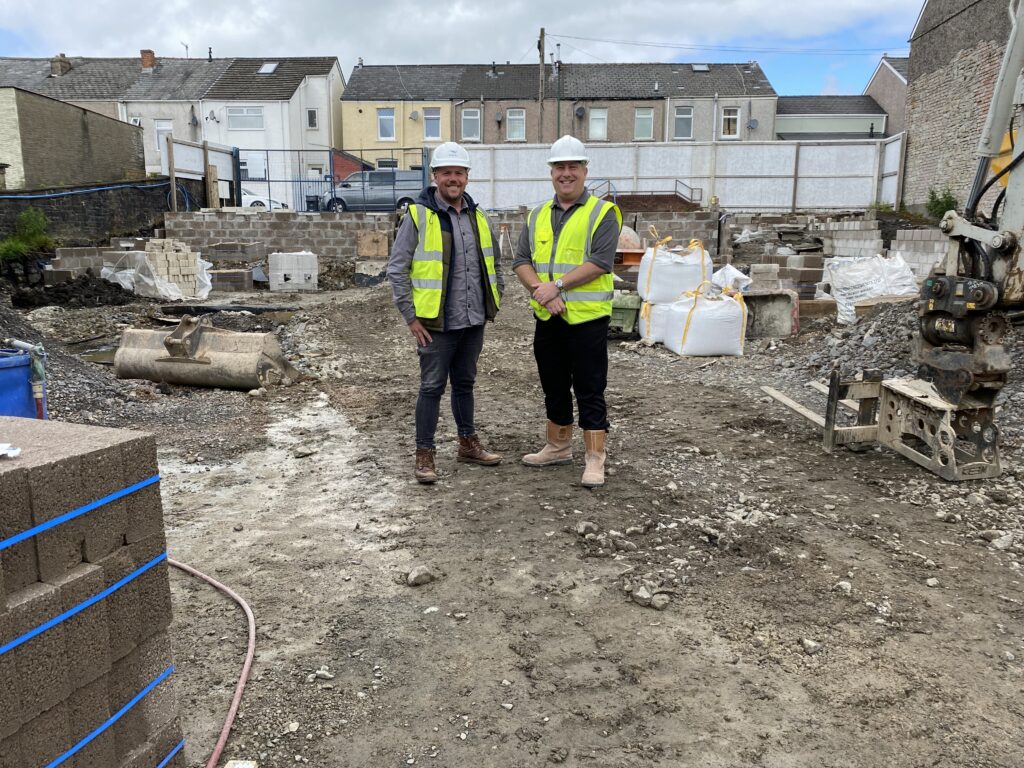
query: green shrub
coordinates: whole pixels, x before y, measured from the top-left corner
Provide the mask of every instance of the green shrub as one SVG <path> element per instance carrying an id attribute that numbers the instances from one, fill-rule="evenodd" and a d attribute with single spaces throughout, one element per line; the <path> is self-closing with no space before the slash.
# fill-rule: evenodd
<path id="1" fill-rule="evenodd" d="M 926 209 L 930 216 L 935 219 L 941 219 L 948 210 L 955 210 L 958 206 L 958 201 L 948 187 L 939 192 L 933 188 L 929 189 Z"/>
<path id="2" fill-rule="evenodd" d="M 47 235 L 48 221 L 45 215 L 41 210 L 34 208 L 28 208 L 17 216 L 13 234 L 0 241 L 0 262 L 11 260 L 23 259 L 30 254 L 52 248 L 54 241 Z"/>
<path id="3" fill-rule="evenodd" d="M 882 202 L 876 201 L 869 205 L 869 209 L 878 211 L 887 212 L 892 212 L 894 208 L 893 204 L 888 202 Z"/>

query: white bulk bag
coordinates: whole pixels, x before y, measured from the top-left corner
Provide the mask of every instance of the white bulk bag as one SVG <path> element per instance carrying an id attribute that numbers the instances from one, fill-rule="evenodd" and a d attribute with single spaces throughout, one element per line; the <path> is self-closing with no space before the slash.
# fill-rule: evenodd
<path id="1" fill-rule="evenodd" d="M 653 304 L 645 302 L 640 309 L 638 330 L 642 340 L 647 344 L 663 343 L 665 336 L 665 328 L 670 314 L 671 304 Z"/>
<path id="2" fill-rule="evenodd" d="M 664 345 L 677 354 L 689 356 L 739 356 L 743 354 L 746 324 L 746 309 L 741 296 L 722 295 L 714 297 L 694 294 L 672 304 L 665 328 Z"/>
<path id="3" fill-rule="evenodd" d="M 642 299 L 653 304 L 667 304 L 682 298 L 686 293 L 699 290 L 703 283 L 709 280 L 713 267 L 711 259 L 700 240 L 691 240 L 688 249 L 670 252 L 659 244 L 646 250 L 641 262 L 637 278 L 637 289 Z"/>
<path id="4" fill-rule="evenodd" d="M 857 302 L 881 296 L 894 295 L 915 296 L 918 292 L 917 283 L 911 270 L 899 253 L 887 258 L 879 255 L 868 257 L 842 257 L 825 260 L 825 277 L 831 286 L 831 293 L 837 304 L 837 319 L 840 324 L 853 324 L 857 320 L 854 306 Z"/>

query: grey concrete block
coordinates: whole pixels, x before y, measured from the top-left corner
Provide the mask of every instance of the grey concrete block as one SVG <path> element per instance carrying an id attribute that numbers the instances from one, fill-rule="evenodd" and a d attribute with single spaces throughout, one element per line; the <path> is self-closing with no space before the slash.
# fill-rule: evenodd
<path id="1" fill-rule="evenodd" d="M 22 722 L 26 723 L 65 700 L 71 691 L 66 658 L 66 628 L 62 622 L 21 644 L 0 658 L 12 657 L 15 665 L 17 698 Z M 7 606 L 6 620 L 0 628 L 0 645 L 5 644 L 41 626 L 62 612 L 59 589 L 51 585 L 37 583 L 9 596 Z"/>
<path id="2" fill-rule="evenodd" d="M 71 690 L 75 690 L 98 679 L 110 670 L 109 651 L 110 638 L 106 598 L 99 601 L 63 622 L 69 683 Z M 99 594 L 108 586 L 102 569 L 95 565 L 82 564 L 53 585 L 59 590 L 60 608 L 62 612 L 68 611 Z"/>

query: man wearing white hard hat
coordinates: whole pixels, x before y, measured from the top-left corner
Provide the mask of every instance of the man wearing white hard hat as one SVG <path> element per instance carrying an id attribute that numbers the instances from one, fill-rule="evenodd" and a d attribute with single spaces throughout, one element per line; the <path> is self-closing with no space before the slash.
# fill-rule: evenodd
<path id="1" fill-rule="evenodd" d="M 586 189 L 588 157 L 583 143 L 571 136 L 563 136 L 552 145 L 548 161 L 555 197 L 534 209 L 529 215 L 517 245 L 512 267 L 521 282 L 531 293 L 531 305 L 535 314 L 534 353 L 544 394 L 547 420 L 545 445 L 538 452 L 523 456 L 523 463 L 534 468 L 572 463 L 573 401 L 574 394 L 585 445 L 585 467 L 580 484 L 592 488 L 604 485 L 605 445 L 608 423 L 604 394 L 607 382 L 607 335 L 613 300 L 612 270 L 622 219 L 618 206 L 590 195 Z"/>
<path id="2" fill-rule="evenodd" d="M 423 190 L 402 219 L 388 262 L 387 273 L 392 288 L 394 301 L 417 345 L 421 376 L 416 408 L 416 443 L 415 478 L 426 485 L 438 481 L 435 463 L 435 433 L 446 382 L 451 381 L 451 406 L 458 432 L 457 461 L 489 466 L 499 464 L 502 457 L 485 449 L 476 433 L 473 389 L 484 336 L 484 323 L 497 315 L 503 290 L 498 240 L 486 216 L 466 192 L 471 161 L 466 150 L 452 141 L 436 147 L 430 163 L 434 184 Z"/>

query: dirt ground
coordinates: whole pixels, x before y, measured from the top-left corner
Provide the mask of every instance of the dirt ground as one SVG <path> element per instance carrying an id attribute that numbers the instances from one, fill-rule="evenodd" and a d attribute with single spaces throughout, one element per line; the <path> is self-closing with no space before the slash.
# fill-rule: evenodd
<path id="1" fill-rule="evenodd" d="M 441 482 L 425 488 L 412 480 L 413 412 L 418 376 L 411 338 L 382 287 L 292 299 L 304 308 L 288 320 L 233 315 L 235 327 L 276 329 L 293 358 L 316 378 L 257 397 L 113 381 L 109 368 L 89 365 L 97 384 L 74 378 L 75 396 L 54 393 L 59 418 L 146 429 L 158 435 L 169 554 L 231 585 L 248 600 L 258 618 L 257 658 L 225 758 L 257 760 L 260 766 L 594 767 L 674 766 L 735 767 L 1021 766 L 1024 752 L 1024 608 L 1019 561 L 1024 556 L 1020 387 L 1012 391 L 1003 412 L 1005 473 L 999 480 L 949 485 L 886 450 L 824 455 L 816 431 L 763 396 L 758 386 L 769 384 L 816 401 L 801 383 L 813 377 L 820 350 L 840 337 L 829 326 L 785 342 L 751 343 L 743 359 L 688 359 L 628 342 L 611 341 L 609 475 L 605 489 L 581 489 L 582 439 L 574 466 L 535 470 L 520 466 L 518 456 L 538 448 L 544 413 L 531 350 L 532 319 L 514 288 L 488 334 L 477 380 L 477 425 L 488 446 L 506 455 L 495 469 L 456 464 L 452 415 L 443 409 L 438 438 Z M 243 659 L 246 623 L 232 603 L 181 572 L 173 572 L 174 644 L 188 763 L 203 766 L 217 735 Z M 145 322 L 142 306 L 102 317 L 93 310 L 63 310 L 35 316 L 50 339 L 73 341 Z M 641 585 L 668 598 L 662 611 L 630 599 Z M 423 564 L 437 577 L 424 586 L 407 587 L 404 574 Z"/>

